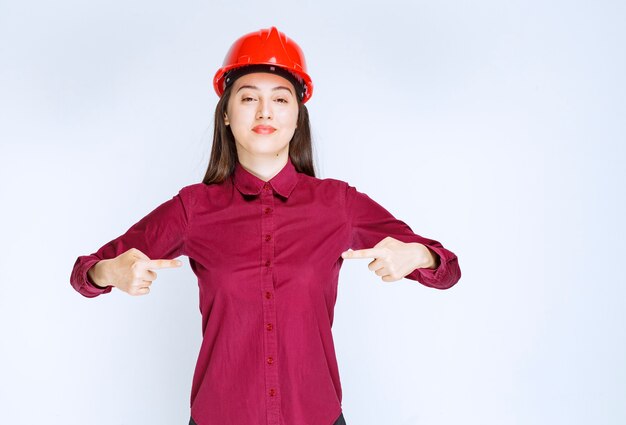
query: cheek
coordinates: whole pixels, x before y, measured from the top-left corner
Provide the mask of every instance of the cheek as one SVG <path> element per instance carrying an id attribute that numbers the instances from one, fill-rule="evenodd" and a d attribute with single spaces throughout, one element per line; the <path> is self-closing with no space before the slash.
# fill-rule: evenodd
<path id="1" fill-rule="evenodd" d="M 239 114 L 238 116 L 230 118 L 230 129 L 232 133 L 236 140 L 242 140 L 248 136 L 248 132 L 249 126 L 246 122 Z"/>
<path id="2" fill-rule="evenodd" d="M 280 121 L 282 125 L 286 127 L 295 128 L 297 124 L 298 112 L 297 108 L 294 112 L 294 110 L 287 110 L 283 111 L 280 115 Z"/>
<path id="3" fill-rule="evenodd" d="M 232 111 L 232 114 L 229 114 L 229 120 L 230 124 L 233 128 L 240 127 L 247 127 L 254 119 L 254 112 L 243 110 Z"/>

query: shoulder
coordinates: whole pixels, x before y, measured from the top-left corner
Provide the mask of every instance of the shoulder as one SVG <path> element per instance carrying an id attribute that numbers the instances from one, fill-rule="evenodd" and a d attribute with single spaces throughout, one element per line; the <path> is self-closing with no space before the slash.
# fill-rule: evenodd
<path id="1" fill-rule="evenodd" d="M 179 193 L 187 195 L 192 195 L 207 189 L 207 188 L 212 185 L 208 185 L 202 182 L 197 182 L 199 183 L 195 183 L 184 186 L 180 189 Z"/>
<path id="2" fill-rule="evenodd" d="M 323 189 L 334 190 L 341 192 L 341 190 L 345 192 L 350 185 L 346 182 L 338 179 L 332 178 L 322 178 L 314 177 L 301 173 L 300 176 L 300 183 L 306 186 Z"/>
<path id="3" fill-rule="evenodd" d="M 183 202 L 187 202 L 187 203 L 191 202 L 204 190 L 203 186 L 206 187 L 205 183 L 199 182 L 201 183 L 195 183 L 183 186 L 179 191 L 178 195 L 182 198 Z"/>
<path id="4" fill-rule="evenodd" d="M 206 184 L 202 182 L 195 183 L 184 186 L 178 192 L 186 196 L 201 196 L 203 197 L 211 193 L 222 192 L 230 187 L 230 178 L 226 178 L 223 182 L 218 183 Z"/>
<path id="5" fill-rule="evenodd" d="M 181 187 L 177 195 L 186 207 L 193 209 L 207 204 L 208 203 L 219 203 L 219 200 L 224 198 L 225 191 L 228 192 L 226 186 L 229 184 L 225 181 L 221 183 L 207 184 L 201 182 L 189 184 Z"/>
<path id="6" fill-rule="evenodd" d="M 300 184 L 305 188 L 313 192 L 318 196 L 330 202 L 334 202 L 345 206 L 355 188 L 345 181 L 334 178 L 318 178 L 303 174 L 300 174 Z"/>

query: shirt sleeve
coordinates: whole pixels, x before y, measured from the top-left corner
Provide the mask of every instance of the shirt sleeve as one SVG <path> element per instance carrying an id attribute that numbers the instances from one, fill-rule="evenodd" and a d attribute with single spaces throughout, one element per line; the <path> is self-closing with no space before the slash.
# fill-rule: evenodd
<path id="1" fill-rule="evenodd" d="M 151 259 L 172 259 L 185 254 L 185 244 L 189 219 L 187 202 L 185 200 L 185 192 L 182 188 L 177 194 L 161 204 L 133 225 L 123 234 L 105 244 L 92 254 L 79 256 L 74 263 L 70 278 L 70 282 L 74 289 L 84 296 L 90 298 L 103 294 L 111 292 L 113 286 L 100 287 L 90 280 L 86 272 L 99 261 L 114 258 L 132 248 L 136 248 L 145 254 Z"/>
<path id="2" fill-rule="evenodd" d="M 351 230 L 351 248 L 355 250 L 372 248 L 385 237 L 389 236 L 406 243 L 416 242 L 426 245 L 438 258 L 438 265 L 435 269 L 417 268 L 405 277 L 411 280 L 417 281 L 426 286 L 441 289 L 448 289 L 459 281 L 461 274 L 457 256 L 436 240 L 427 238 L 414 233 L 406 223 L 396 218 L 392 214 L 366 194 L 359 191 L 354 187 L 347 184 L 346 207 Z"/>

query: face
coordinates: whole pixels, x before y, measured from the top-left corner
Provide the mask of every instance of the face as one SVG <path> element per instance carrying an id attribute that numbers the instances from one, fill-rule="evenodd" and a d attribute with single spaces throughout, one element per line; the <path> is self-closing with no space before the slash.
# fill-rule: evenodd
<path id="1" fill-rule="evenodd" d="M 230 126 L 235 139 L 239 156 L 275 156 L 288 152 L 289 143 L 292 138 L 296 128 L 299 109 L 294 87 L 287 79 L 275 74 L 261 72 L 246 74 L 240 77 L 234 82 L 224 117 L 225 123 Z"/>

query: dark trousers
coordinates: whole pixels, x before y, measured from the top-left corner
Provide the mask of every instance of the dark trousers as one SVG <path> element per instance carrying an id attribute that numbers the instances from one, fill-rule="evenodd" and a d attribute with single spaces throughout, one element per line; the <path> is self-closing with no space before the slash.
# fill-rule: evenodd
<path id="1" fill-rule="evenodd" d="M 333 425 L 346 425 L 346 423 L 342 412 L 341 414 L 338 419 L 337 419 Z M 190 417 L 189 425 L 197 425 L 193 419 L 193 418 Z"/>

